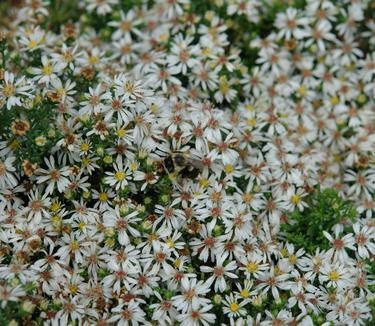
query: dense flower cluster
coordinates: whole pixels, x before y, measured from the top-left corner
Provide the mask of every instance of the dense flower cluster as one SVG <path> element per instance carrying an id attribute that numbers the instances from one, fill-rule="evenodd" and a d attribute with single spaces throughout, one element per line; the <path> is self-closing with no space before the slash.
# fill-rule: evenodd
<path id="1" fill-rule="evenodd" d="M 159 0 L 151 1 L 89 0 L 72 2 L 78 5 L 63 22 L 57 19 L 65 14 L 49 0 L 26 0 L 11 9 L 0 30 L 0 316 L 10 324 L 83 325 L 362 325 L 370 320 L 373 283 L 371 272 L 375 251 L 375 123 L 375 22 L 369 18 L 375 3 L 368 0 L 309 0 L 287 5 L 282 1 L 240 0 L 218 1 Z M 353 220 L 344 215 L 332 229 L 320 230 L 331 246 L 311 252 L 286 240 L 281 225 L 294 222 L 289 213 L 308 209 L 310 195 L 326 188 L 337 188 L 341 197 L 352 201 L 356 216 Z M 187 166 L 180 167 L 173 160 L 177 153 Z M 18 311 L 19 320 L 10 314 Z"/>

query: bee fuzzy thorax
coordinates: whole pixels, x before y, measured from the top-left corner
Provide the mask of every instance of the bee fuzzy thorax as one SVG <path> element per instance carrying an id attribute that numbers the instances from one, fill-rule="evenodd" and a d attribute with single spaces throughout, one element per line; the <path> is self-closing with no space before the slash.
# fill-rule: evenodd
<path id="1" fill-rule="evenodd" d="M 176 153 L 172 153 L 164 159 L 163 164 L 165 171 L 169 176 L 172 181 L 177 181 L 177 183 L 181 183 L 183 179 L 194 179 L 198 176 L 202 169 L 202 166 L 199 161 L 191 158 L 188 153 L 174 152 Z"/>

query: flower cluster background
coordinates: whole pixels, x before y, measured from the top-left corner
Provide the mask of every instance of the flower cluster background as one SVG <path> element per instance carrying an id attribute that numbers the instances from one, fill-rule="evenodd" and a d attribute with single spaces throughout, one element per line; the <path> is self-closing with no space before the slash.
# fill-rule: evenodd
<path id="1" fill-rule="evenodd" d="M 248 326 L 373 325 L 375 310 L 375 201 L 375 0 L 11 0 L 0 3 L 0 325 L 115 325 Z"/>

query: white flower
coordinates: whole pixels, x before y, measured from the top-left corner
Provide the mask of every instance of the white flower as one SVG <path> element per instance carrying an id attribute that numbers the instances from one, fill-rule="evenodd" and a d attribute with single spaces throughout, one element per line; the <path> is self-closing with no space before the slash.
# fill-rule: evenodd
<path id="1" fill-rule="evenodd" d="M 163 299 L 159 293 L 155 291 L 155 295 L 159 301 L 159 303 L 155 303 L 150 305 L 150 308 L 154 309 L 152 317 L 153 320 L 158 322 L 160 325 L 164 326 L 172 324 L 173 321 L 177 319 L 178 315 L 178 311 L 174 308 L 171 301 L 166 299 Z"/>
<path id="2" fill-rule="evenodd" d="M 357 247 L 357 251 L 360 257 L 365 259 L 370 257 L 370 255 L 374 255 L 375 253 L 375 236 L 374 227 L 371 227 L 366 225 L 362 225 L 358 222 L 353 224 L 354 237 L 354 241 Z"/>
<path id="3" fill-rule="evenodd" d="M 132 236 L 135 237 L 141 236 L 140 235 L 139 231 L 131 225 L 141 220 L 137 218 L 138 212 L 134 211 L 131 213 L 124 216 L 121 212 L 119 206 L 116 206 L 115 209 L 110 209 L 103 213 L 103 222 L 105 227 L 115 228 L 118 232 L 118 240 L 121 245 L 126 245 L 130 244 L 130 239 L 128 233 Z"/>
<path id="4" fill-rule="evenodd" d="M 108 26 L 115 27 L 115 31 L 112 33 L 112 37 L 114 40 L 118 40 L 124 37 L 130 40 L 131 40 L 131 35 L 134 34 L 137 36 L 141 36 L 142 35 L 141 31 L 137 28 L 142 22 L 142 20 L 136 17 L 134 10 L 128 10 L 126 14 L 122 11 L 120 11 L 120 21 L 112 21 L 107 24 L 110 25 Z"/>
<path id="5" fill-rule="evenodd" d="M 203 296 L 210 291 L 209 287 L 202 281 L 198 281 L 194 278 L 190 280 L 183 279 L 181 283 L 181 288 L 182 294 L 172 297 L 172 303 L 181 313 L 185 313 L 190 310 L 194 310 L 198 309 L 202 306 L 210 303 L 209 299 L 202 297 Z"/>
<path id="6" fill-rule="evenodd" d="M 31 92 L 32 86 L 26 79 L 23 75 L 20 79 L 15 79 L 15 74 L 5 71 L 4 76 L 4 81 L 0 85 L 0 102 L 5 99 L 8 110 L 15 106 L 22 106 L 22 99 L 21 95 L 27 98 L 33 97 L 32 96 Z"/>
<path id="7" fill-rule="evenodd" d="M 174 40 L 172 44 L 171 51 L 172 54 L 167 57 L 168 64 L 172 67 L 172 73 L 181 73 L 186 76 L 187 72 L 187 68 L 191 68 L 199 62 L 199 61 L 193 57 L 198 54 L 199 47 L 195 44 L 194 46 L 190 45 L 194 39 L 192 37 L 188 37 L 184 38 L 182 34 L 178 34 Z"/>
<path id="8" fill-rule="evenodd" d="M 80 102 L 80 104 L 82 107 L 79 111 L 81 115 L 96 113 L 101 113 L 103 112 L 105 107 L 104 102 L 106 100 L 110 100 L 111 98 L 111 93 L 109 92 L 105 92 L 102 88 L 101 84 L 98 84 L 95 89 L 89 87 L 89 91 L 88 95 L 86 92 L 85 96 L 87 100 Z"/>
<path id="9" fill-rule="evenodd" d="M 17 179 L 14 175 L 15 169 L 13 165 L 16 159 L 15 157 L 8 157 L 4 160 L 0 159 L 0 190 L 1 190 L 8 186 L 11 187 L 16 187 L 18 183 Z"/>
<path id="10" fill-rule="evenodd" d="M 259 279 L 260 283 L 256 288 L 257 290 L 261 290 L 265 293 L 266 293 L 271 289 L 272 294 L 274 299 L 279 302 L 280 297 L 279 293 L 278 288 L 285 290 L 289 288 L 289 284 L 285 281 L 290 278 L 290 275 L 285 273 L 286 274 L 281 274 L 279 275 L 275 273 L 275 267 L 271 266 L 269 271 L 266 271 L 259 275 L 258 279 Z"/>
<path id="11" fill-rule="evenodd" d="M 41 168 L 39 168 L 37 172 L 42 175 L 36 178 L 38 184 L 47 182 L 48 184 L 45 190 L 45 193 L 52 194 L 56 185 L 58 192 L 62 193 L 66 190 L 70 182 L 67 176 L 70 174 L 69 167 L 66 166 L 61 168 L 57 168 L 55 164 L 55 160 L 53 156 L 50 156 L 49 161 L 46 157 L 44 161 L 48 168 L 48 170 Z"/>
<path id="12" fill-rule="evenodd" d="M 215 314 L 207 312 L 212 309 L 213 305 L 207 305 L 199 309 L 193 310 L 188 311 L 186 314 L 181 314 L 177 319 L 181 322 L 181 326 L 197 326 L 202 325 L 206 326 L 211 325 L 215 322 L 216 318 Z"/>
<path id="13" fill-rule="evenodd" d="M 227 258 L 227 254 L 223 254 L 223 255 L 217 258 L 215 267 L 203 266 L 200 267 L 200 270 L 205 273 L 214 273 L 206 281 L 206 285 L 211 286 L 215 281 L 214 288 L 215 292 L 224 292 L 226 288 L 226 278 L 234 279 L 232 278 L 239 278 L 234 272 L 237 268 L 235 261 L 231 261 L 224 266 L 224 262 Z"/>
<path id="14" fill-rule="evenodd" d="M 22 297 L 27 294 L 26 293 L 22 285 L 18 285 L 14 287 L 13 286 L 9 286 L 5 284 L 6 285 L 0 285 L 0 294 L 1 308 L 4 309 L 9 301 L 19 301 L 21 297 Z"/>
<path id="15" fill-rule="evenodd" d="M 244 306 L 248 303 L 245 300 L 239 303 L 237 299 L 233 295 L 233 293 L 230 293 L 230 295 L 226 295 L 225 297 L 223 310 L 224 314 L 228 315 L 228 316 L 233 323 L 233 317 L 237 317 L 242 316 L 246 314 L 246 309 L 244 309 Z"/>
<path id="16" fill-rule="evenodd" d="M 103 285 L 112 289 L 115 293 L 119 294 L 123 284 L 127 290 L 131 290 L 131 283 L 135 283 L 136 281 L 134 277 L 138 271 L 138 269 L 136 266 L 125 263 L 124 262 L 120 263 L 110 261 L 108 264 L 108 269 L 112 272 L 104 278 L 103 281 Z"/>
<path id="17" fill-rule="evenodd" d="M 342 237 L 339 236 L 339 232 L 335 232 L 335 238 L 332 237 L 328 232 L 324 231 L 322 232 L 329 241 L 332 247 L 327 251 L 327 255 L 329 256 L 333 256 L 334 260 L 337 260 L 343 263 L 349 259 L 348 252 L 347 254 L 346 248 L 347 248 L 354 251 L 355 250 L 354 243 L 355 242 L 352 233 L 347 234 Z"/>
<path id="18" fill-rule="evenodd" d="M 278 37 L 281 38 L 285 36 L 286 39 L 290 39 L 292 36 L 297 39 L 301 39 L 306 37 L 307 33 L 304 27 L 309 24 L 309 19 L 306 17 L 301 18 L 297 18 L 298 10 L 294 8 L 288 8 L 285 13 L 279 13 L 276 18 L 275 25 L 279 30 Z"/>
<path id="19" fill-rule="evenodd" d="M 112 12 L 112 8 L 113 6 L 118 4 L 118 0 L 107 0 L 103 1 L 93 0 L 84 0 L 88 3 L 87 7 L 86 7 L 89 12 L 96 11 L 97 15 L 102 16 L 106 15 Z"/>
<path id="20" fill-rule="evenodd" d="M 223 165 L 229 164 L 233 165 L 238 158 L 239 155 L 237 151 L 231 148 L 230 149 L 230 145 L 238 141 L 234 138 L 232 133 L 230 133 L 226 135 L 225 139 L 220 141 L 216 142 L 216 148 L 215 148 L 210 152 L 209 157 L 214 160 L 214 159 L 219 158 L 222 160 Z"/>
<path id="21" fill-rule="evenodd" d="M 352 275 L 347 267 L 345 267 L 344 263 L 340 262 L 336 262 L 331 264 L 329 263 L 324 263 L 320 271 L 319 280 L 321 282 L 327 282 L 326 287 L 333 287 L 338 288 L 342 290 L 347 288 L 347 287 L 351 286 L 352 282 Z"/>
<path id="22" fill-rule="evenodd" d="M 53 62 L 45 56 L 42 56 L 41 60 L 42 64 L 42 68 L 31 68 L 30 71 L 32 74 L 37 75 L 34 79 L 36 81 L 41 84 L 45 84 L 48 85 L 53 79 L 57 79 L 59 74 L 62 70 L 64 66 L 62 63 L 59 63 Z"/>
<path id="23" fill-rule="evenodd" d="M 106 172 L 107 177 L 104 178 L 104 182 L 115 188 L 116 190 L 123 189 L 128 185 L 128 180 L 130 180 L 132 173 L 128 166 L 125 164 L 121 157 L 122 156 L 118 156 L 116 160 L 116 163 L 113 164 L 113 167 L 116 172 Z"/>
<path id="24" fill-rule="evenodd" d="M 21 211 L 27 216 L 28 221 L 31 221 L 35 225 L 39 225 L 43 217 L 48 218 L 51 216 L 48 210 L 51 204 L 51 200 L 48 196 L 48 193 L 44 193 L 42 197 L 39 194 L 39 190 L 37 189 L 33 191 L 28 195 L 29 199 L 28 206 Z"/>

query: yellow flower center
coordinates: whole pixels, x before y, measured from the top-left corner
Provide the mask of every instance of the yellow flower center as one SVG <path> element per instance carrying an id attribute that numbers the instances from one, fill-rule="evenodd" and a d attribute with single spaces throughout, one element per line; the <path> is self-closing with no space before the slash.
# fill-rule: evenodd
<path id="1" fill-rule="evenodd" d="M 284 258 L 288 253 L 287 248 L 283 247 L 280 251 L 281 254 Z"/>
<path id="2" fill-rule="evenodd" d="M 133 83 L 131 81 L 127 81 L 127 83 L 126 81 L 123 87 L 125 91 L 130 92 L 130 93 L 134 91 L 134 87 L 135 88 Z"/>
<path id="3" fill-rule="evenodd" d="M 199 182 L 200 186 L 204 188 L 207 188 L 208 187 L 210 183 L 208 179 L 206 178 L 202 178 L 204 179 L 200 179 Z"/>
<path id="4" fill-rule="evenodd" d="M 234 170 L 234 169 L 233 165 L 229 164 L 226 164 L 224 168 L 225 172 L 228 174 L 232 173 Z"/>
<path id="5" fill-rule="evenodd" d="M 45 75 L 51 75 L 53 73 L 53 69 L 51 65 L 47 64 L 49 65 L 44 66 L 42 69 L 42 73 Z"/>
<path id="6" fill-rule="evenodd" d="M 78 290 L 78 286 L 75 284 L 70 284 L 68 288 L 69 288 L 69 289 L 72 294 L 76 294 Z"/>
<path id="7" fill-rule="evenodd" d="M 73 240 L 70 245 L 71 251 L 75 251 L 79 249 L 79 247 L 80 247 L 78 242 L 75 240 Z"/>
<path id="8" fill-rule="evenodd" d="M 254 196 L 250 193 L 244 193 L 242 197 L 244 202 L 246 203 L 250 203 L 252 201 L 253 197 Z"/>
<path id="9" fill-rule="evenodd" d="M 156 240 L 158 240 L 158 238 L 157 234 L 153 233 L 151 233 L 148 237 L 148 242 L 151 243 Z"/>
<path id="10" fill-rule="evenodd" d="M 126 133 L 126 130 L 122 128 L 118 130 L 117 133 L 118 137 L 122 138 L 125 137 Z"/>
<path id="11" fill-rule="evenodd" d="M 57 89 L 57 94 L 60 96 L 62 96 L 66 94 L 66 92 L 64 88 L 62 87 L 61 87 Z"/>
<path id="12" fill-rule="evenodd" d="M 54 202 L 53 204 L 52 202 L 51 208 L 50 206 L 51 211 L 56 212 L 60 209 L 60 203 L 56 202 Z"/>
<path id="13" fill-rule="evenodd" d="M 107 239 L 105 243 L 107 247 L 113 247 L 115 244 L 115 240 L 112 238 L 108 238 L 110 239 Z"/>
<path id="14" fill-rule="evenodd" d="M 31 49 L 35 48 L 38 44 L 38 42 L 34 40 L 30 40 L 28 44 L 28 48 Z"/>
<path id="15" fill-rule="evenodd" d="M 291 255 L 288 260 L 289 260 L 290 263 L 294 265 L 297 263 L 297 257 L 295 255 Z"/>
<path id="16" fill-rule="evenodd" d="M 152 113 L 156 114 L 158 111 L 158 107 L 154 102 L 152 105 L 151 103 L 150 109 Z"/>
<path id="17" fill-rule="evenodd" d="M 175 245 L 172 239 L 167 239 L 166 241 L 167 245 L 171 248 L 174 248 L 175 246 Z"/>
<path id="18" fill-rule="evenodd" d="M 80 230 L 84 230 L 86 228 L 87 224 L 85 222 L 81 221 L 78 226 L 78 227 Z"/>
<path id="19" fill-rule="evenodd" d="M 247 289 L 243 289 L 240 293 L 240 295 L 244 298 L 248 298 L 250 295 L 249 291 Z"/>
<path id="20" fill-rule="evenodd" d="M 330 271 L 328 275 L 329 279 L 332 281 L 338 281 L 340 278 L 340 276 L 338 272 L 334 270 L 332 271 Z"/>
<path id="21" fill-rule="evenodd" d="M 238 303 L 234 302 L 235 303 L 231 303 L 229 307 L 232 312 L 237 312 L 239 310 L 239 306 Z"/>
<path id="22" fill-rule="evenodd" d="M 165 33 L 161 34 L 159 38 L 161 42 L 165 43 L 166 42 L 167 42 L 169 38 L 169 34 L 168 33 Z"/>
<path id="23" fill-rule="evenodd" d="M 103 159 L 103 161 L 107 164 L 108 164 L 112 163 L 112 157 L 110 156 L 105 156 Z"/>
<path id="24" fill-rule="evenodd" d="M 246 266 L 247 270 L 250 272 L 256 272 L 258 269 L 258 264 L 254 262 L 249 262 Z"/>
<path id="25" fill-rule="evenodd" d="M 225 95 L 229 92 L 229 86 L 227 82 L 222 82 L 221 84 L 220 82 L 219 88 L 220 92 Z"/>
<path id="26" fill-rule="evenodd" d="M 255 126 L 257 122 L 255 118 L 249 118 L 247 119 L 247 123 L 249 126 L 253 126 L 253 127 Z"/>
<path id="27" fill-rule="evenodd" d="M 14 85 L 12 84 L 5 84 L 5 86 L 3 88 L 3 94 L 5 97 L 9 97 L 13 96 L 16 92 L 16 89 Z"/>
<path id="28" fill-rule="evenodd" d="M 129 166 L 131 171 L 133 171 L 133 172 L 137 170 L 138 168 L 138 163 L 136 162 L 132 162 Z"/>
<path id="29" fill-rule="evenodd" d="M 89 165 L 90 161 L 91 160 L 87 157 L 84 157 L 82 160 L 82 165 L 85 166 Z"/>
<path id="30" fill-rule="evenodd" d="M 300 203 L 301 199 L 299 195 L 296 194 L 291 196 L 291 200 L 292 204 L 296 205 Z"/>
<path id="31" fill-rule="evenodd" d="M 340 103 L 340 101 L 338 97 L 337 96 L 333 96 L 331 99 L 331 103 L 332 105 L 336 105 Z"/>
<path id="32" fill-rule="evenodd" d="M 90 56 L 89 59 L 89 63 L 92 65 L 94 65 L 98 63 L 99 62 L 99 58 L 96 56 Z"/>
<path id="33" fill-rule="evenodd" d="M 210 48 L 208 47 L 204 47 L 201 52 L 203 52 L 201 53 L 205 56 L 209 56 L 212 52 Z"/>
<path id="34" fill-rule="evenodd" d="M 108 200 L 108 196 L 107 193 L 103 192 L 99 194 L 99 200 L 103 202 Z"/>
<path id="35" fill-rule="evenodd" d="M 304 96 L 306 94 L 306 90 L 305 86 L 300 86 L 298 90 L 298 93 L 302 96 Z"/>
<path id="36" fill-rule="evenodd" d="M 90 145 L 87 143 L 83 143 L 80 148 L 82 148 L 80 149 L 84 152 L 88 152 L 90 148 Z"/>
<path id="37" fill-rule="evenodd" d="M 121 181 L 125 179 L 125 173 L 123 171 L 119 171 L 115 173 L 115 179 L 119 181 Z"/>
<path id="38" fill-rule="evenodd" d="M 56 225 L 60 223 L 61 221 L 61 217 L 58 215 L 53 215 L 51 219 L 53 224 Z"/>

